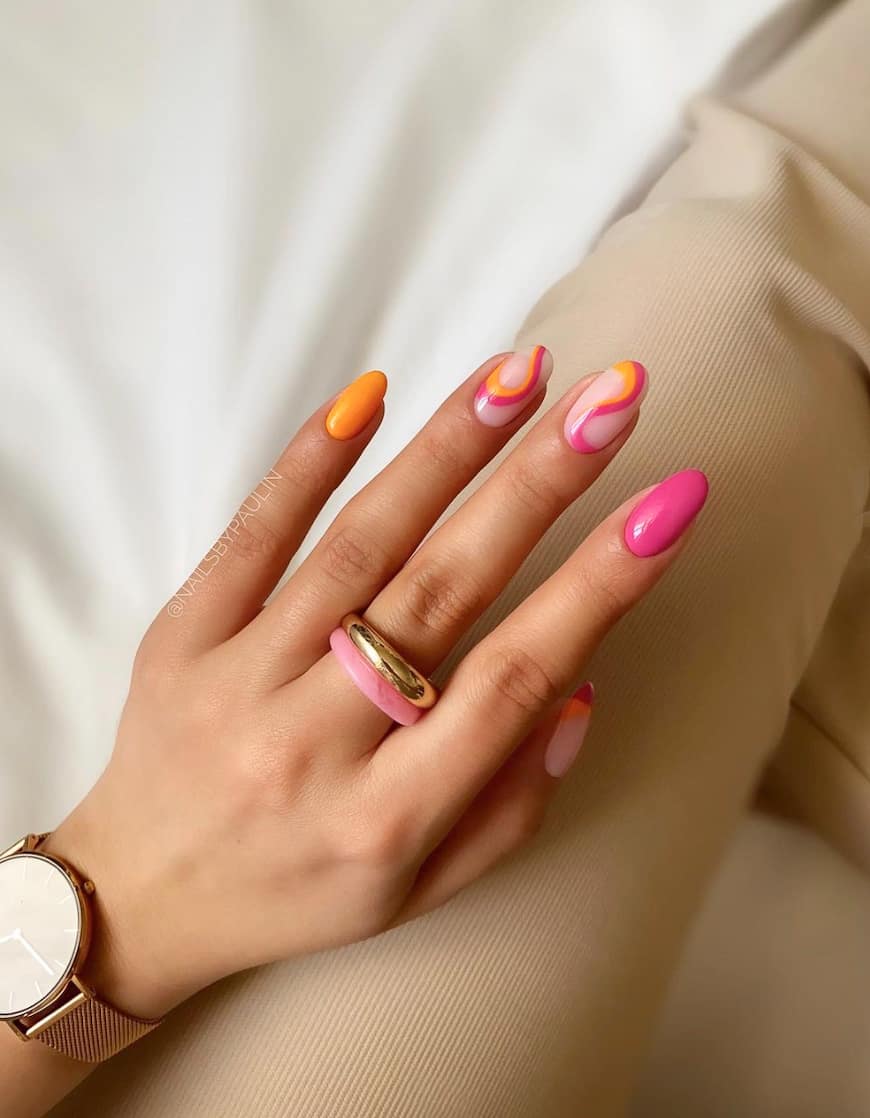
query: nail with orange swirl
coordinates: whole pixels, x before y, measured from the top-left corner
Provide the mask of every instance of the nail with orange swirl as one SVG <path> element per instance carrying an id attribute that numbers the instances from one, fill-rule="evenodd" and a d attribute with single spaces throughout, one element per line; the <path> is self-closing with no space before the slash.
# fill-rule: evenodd
<path id="1" fill-rule="evenodd" d="M 553 777 L 558 778 L 565 775 L 578 754 L 588 729 L 595 692 L 591 681 L 587 681 L 564 703 L 557 724 L 546 748 L 544 762 L 546 771 Z"/>
<path id="2" fill-rule="evenodd" d="M 626 426 L 639 408 L 647 388 L 648 376 L 645 367 L 638 362 L 629 360 L 617 363 L 599 374 L 580 395 L 567 414 L 564 429 L 566 440 L 573 449 L 581 453 L 594 453 L 609 445 Z"/>
<path id="3" fill-rule="evenodd" d="M 544 386 L 552 373 L 553 365 L 552 355 L 543 345 L 514 352 L 500 362 L 488 375 L 478 388 L 474 400 L 474 409 L 479 421 L 490 427 L 504 426 L 520 414 L 529 402 Z"/>

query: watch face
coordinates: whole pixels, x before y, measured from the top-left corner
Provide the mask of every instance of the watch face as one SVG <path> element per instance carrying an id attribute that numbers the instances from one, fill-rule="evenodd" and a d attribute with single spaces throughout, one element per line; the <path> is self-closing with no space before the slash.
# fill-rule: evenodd
<path id="1" fill-rule="evenodd" d="M 20 853 L 0 862 L 0 1018 L 23 1015 L 56 992 L 69 977 L 81 943 L 83 927 L 82 906 L 73 882 L 57 864 L 36 853 Z"/>

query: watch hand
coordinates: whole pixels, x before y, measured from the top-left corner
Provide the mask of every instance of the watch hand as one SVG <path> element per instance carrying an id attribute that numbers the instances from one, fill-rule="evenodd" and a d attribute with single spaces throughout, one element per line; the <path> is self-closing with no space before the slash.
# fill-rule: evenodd
<path id="1" fill-rule="evenodd" d="M 55 973 L 51 967 L 43 958 L 29 943 L 21 934 L 19 929 L 17 939 L 33 958 L 53 977 Z"/>
<path id="2" fill-rule="evenodd" d="M 18 928 L 6 936 L 0 937 L 0 944 L 13 940 L 19 940 L 21 937 L 21 930 Z"/>

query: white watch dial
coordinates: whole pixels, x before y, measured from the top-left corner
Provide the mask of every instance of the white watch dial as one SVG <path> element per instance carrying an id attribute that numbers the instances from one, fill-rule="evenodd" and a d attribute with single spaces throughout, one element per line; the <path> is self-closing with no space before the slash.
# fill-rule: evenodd
<path id="1" fill-rule="evenodd" d="M 59 988 L 66 979 L 78 951 L 82 932 L 82 916 L 80 902 L 72 882 L 58 866 L 38 854 L 20 853 L 0 862 L 0 1018 L 24 1014 Z"/>

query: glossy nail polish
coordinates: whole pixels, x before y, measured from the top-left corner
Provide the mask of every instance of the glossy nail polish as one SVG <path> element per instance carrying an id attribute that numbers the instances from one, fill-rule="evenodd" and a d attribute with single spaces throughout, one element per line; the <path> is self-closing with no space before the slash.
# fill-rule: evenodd
<path id="1" fill-rule="evenodd" d="M 378 411 L 387 389 L 387 379 L 383 372 L 374 370 L 362 374 L 342 391 L 335 401 L 326 418 L 325 425 L 328 433 L 333 439 L 346 440 L 354 437 L 363 431 Z"/>
<path id="2" fill-rule="evenodd" d="M 520 414 L 529 402 L 546 383 L 552 373 L 553 363 L 552 355 L 543 345 L 515 352 L 502 360 L 487 376 L 478 388 L 474 398 L 474 410 L 479 420 L 486 426 L 495 427 L 503 426 Z"/>
<path id="3" fill-rule="evenodd" d="M 626 426 L 638 410 L 647 388 L 648 375 L 644 366 L 638 362 L 629 360 L 620 362 L 603 371 L 588 385 L 575 402 L 566 416 L 564 431 L 566 440 L 573 449 L 584 454 L 594 453 L 609 445 Z"/>
<path id="4" fill-rule="evenodd" d="M 586 734 L 591 716 L 591 710 L 594 697 L 594 688 L 591 682 L 587 681 L 564 704 L 554 731 L 546 747 L 544 762 L 545 768 L 549 775 L 558 778 L 564 775 L 576 759 Z"/>
<path id="5" fill-rule="evenodd" d="M 705 503 L 709 487 L 705 473 L 695 469 L 688 469 L 668 477 L 648 493 L 631 512 L 625 525 L 624 538 L 627 546 L 632 553 L 640 557 L 649 557 L 659 554 L 675 543 L 692 522 Z"/>

